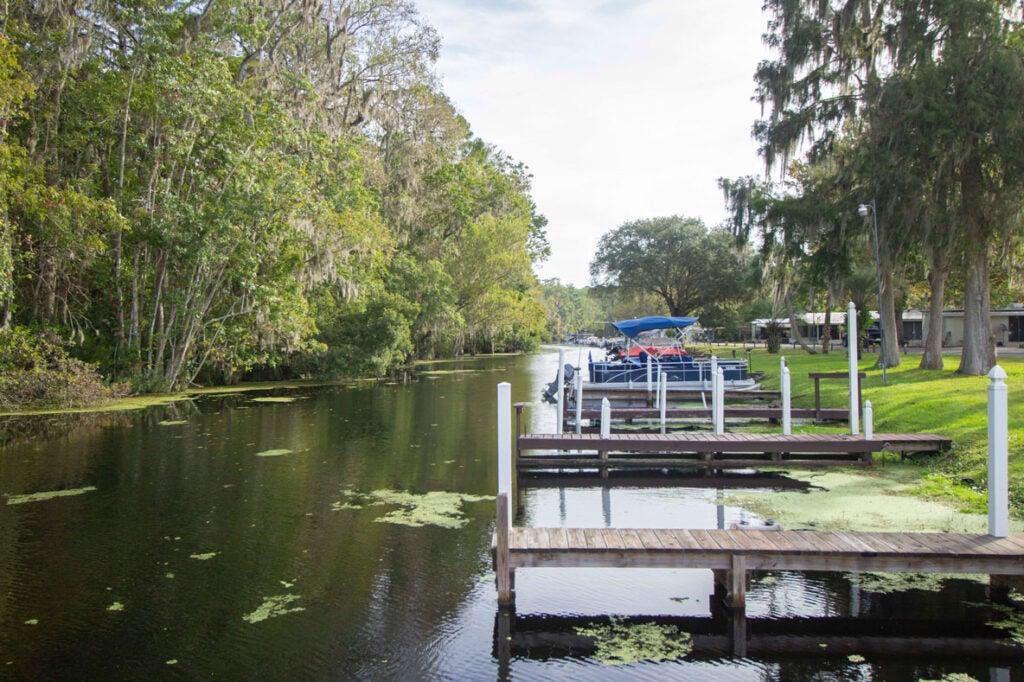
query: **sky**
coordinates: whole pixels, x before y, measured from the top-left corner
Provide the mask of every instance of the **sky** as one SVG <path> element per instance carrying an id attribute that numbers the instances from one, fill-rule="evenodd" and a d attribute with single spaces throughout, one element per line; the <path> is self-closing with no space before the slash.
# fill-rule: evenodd
<path id="1" fill-rule="evenodd" d="M 628 221 L 672 215 L 699 218 L 710 227 L 720 225 L 727 212 L 716 180 L 764 173 L 750 130 L 762 112 L 753 98 L 755 67 L 770 54 L 760 38 L 767 28 L 761 0 L 415 0 L 422 16 L 439 32 L 443 42 L 437 68 L 444 90 L 477 136 L 528 167 L 532 175 L 532 196 L 540 212 L 548 218 L 547 236 L 553 254 L 536 271 L 541 279 L 555 278 L 578 287 L 589 285 L 589 265 L 601 236 Z"/>

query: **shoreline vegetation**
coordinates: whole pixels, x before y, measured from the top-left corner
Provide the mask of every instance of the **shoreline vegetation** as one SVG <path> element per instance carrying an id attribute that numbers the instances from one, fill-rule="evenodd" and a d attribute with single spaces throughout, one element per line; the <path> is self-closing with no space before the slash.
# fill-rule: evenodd
<path id="1" fill-rule="evenodd" d="M 987 472 L 987 377 L 965 376 L 955 373 L 958 358 L 950 355 L 943 370 L 920 370 L 911 362 L 887 370 L 887 384 L 883 385 L 881 371 L 875 365 L 877 355 L 863 353 L 858 368 L 867 375 L 862 384 L 863 398 L 872 402 L 876 432 L 936 433 L 952 438 L 953 448 L 942 455 L 918 456 L 900 461 L 882 458 L 876 467 L 853 473 L 846 472 L 821 479 L 819 483 L 842 481 L 841 487 L 861 491 L 874 478 L 878 493 L 872 500 L 914 497 L 948 508 L 957 528 L 982 529 L 987 508 L 985 488 Z M 0 412 L 0 419 L 7 421 L 23 417 L 127 412 L 207 396 L 374 383 L 380 378 L 337 381 L 281 381 L 192 388 L 178 393 L 120 398 L 103 405 L 65 409 L 44 409 Z M 811 372 L 846 372 L 847 360 L 845 352 L 809 355 L 794 349 L 791 353 L 769 354 L 763 348 L 750 351 L 752 370 L 766 372 L 762 384 L 768 390 L 778 390 L 780 358 L 785 357 L 793 378 L 793 406 L 813 406 L 813 384 L 806 376 Z M 1020 428 L 1024 421 L 1024 357 L 1001 357 L 998 364 L 1008 373 L 1010 442 L 1010 514 L 1017 520 L 1024 519 L 1024 446 Z M 791 500 L 778 498 L 771 510 L 754 500 L 737 498 L 745 507 L 794 521 L 800 527 L 819 514 L 806 508 L 813 500 L 800 497 Z M 848 508 L 814 522 L 856 527 L 865 522 L 864 513 L 877 518 L 877 509 L 866 509 L 851 496 Z M 846 381 L 830 381 L 821 383 L 822 405 L 843 407 L 848 402 Z M 794 423 L 795 431 L 845 432 L 848 424 L 828 424 Z M 710 348 L 721 355 L 743 347 L 726 345 Z M 756 423 L 749 428 L 771 430 L 777 426 Z M 981 521 L 973 525 L 965 516 L 977 516 Z M 461 358 L 464 362 L 487 356 L 474 355 Z M 424 361 L 413 367 L 422 367 L 437 363 Z"/>

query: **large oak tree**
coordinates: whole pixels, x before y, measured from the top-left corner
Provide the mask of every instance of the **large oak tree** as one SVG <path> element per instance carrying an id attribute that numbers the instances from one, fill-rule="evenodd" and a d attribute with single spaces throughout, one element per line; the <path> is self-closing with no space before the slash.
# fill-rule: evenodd
<path id="1" fill-rule="evenodd" d="M 745 290 L 746 266 L 729 233 L 718 229 L 709 230 L 700 220 L 678 216 L 630 221 L 606 234 L 600 240 L 596 254 L 590 265 L 590 273 L 594 286 L 617 286 L 625 290 L 650 293 L 662 300 L 671 315 L 678 316 L 697 314 L 709 303 L 724 304 L 738 300 Z"/>

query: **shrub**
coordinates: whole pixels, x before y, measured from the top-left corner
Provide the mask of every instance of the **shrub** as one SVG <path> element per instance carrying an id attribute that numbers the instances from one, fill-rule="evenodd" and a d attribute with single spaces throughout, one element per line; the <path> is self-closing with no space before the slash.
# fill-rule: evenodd
<path id="1" fill-rule="evenodd" d="M 7 330 L 0 330 L 0 409 L 13 410 L 49 407 L 66 408 L 84 407 L 110 401 L 113 397 L 113 391 L 103 384 L 102 378 L 95 367 L 69 356 L 60 338 L 51 331 L 17 327 Z"/>

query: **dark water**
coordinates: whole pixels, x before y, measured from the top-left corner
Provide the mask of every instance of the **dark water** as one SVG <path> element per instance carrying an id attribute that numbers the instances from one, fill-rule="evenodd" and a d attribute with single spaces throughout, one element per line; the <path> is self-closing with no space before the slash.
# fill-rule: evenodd
<path id="1" fill-rule="evenodd" d="M 406 508 L 374 491 L 445 492 L 491 497 L 496 486 L 495 386 L 511 381 L 514 401 L 535 402 L 557 367 L 557 354 L 438 363 L 415 384 L 224 395 L 112 418 L 59 437 L 42 437 L 0 448 L 0 613 L 0 679 L 244 679 L 487 680 L 491 679 L 918 680 L 962 673 L 979 680 L 1022 680 L 1020 650 L 1008 645 L 1006 632 L 984 624 L 998 618 L 983 582 L 947 579 L 937 592 L 911 588 L 888 593 L 864 577 L 823 574 L 755 574 L 745 621 L 739 622 L 718 606 L 710 570 L 530 569 L 517 574 L 517 611 L 508 618 L 498 613 L 490 561 L 494 500 L 469 498 L 456 507 L 458 527 L 399 525 L 383 517 Z M 735 478 L 719 481 L 664 477 L 594 486 L 591 479 L 524 482 L 522 523 L 537 525 L 712 528 L 722 524 L 760 521 L 745 512 L 721 505 L 719 485 L 759 486 L 767 494 L 788 481 Z M 692 634 L 693 651 L 682 660 L 607 667 L 596 662 L 594 642 L 577 630 L 609 623 L 657 623 Z M 531 431 L 553 428 L 553 409 L 536 403 L 526 411 Z M 19 503 L 18 495 L 59 490 L 77 494 Z M 266 397 L 294 397 L 293 402 L 267 402 Z"/>

